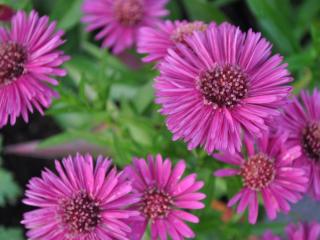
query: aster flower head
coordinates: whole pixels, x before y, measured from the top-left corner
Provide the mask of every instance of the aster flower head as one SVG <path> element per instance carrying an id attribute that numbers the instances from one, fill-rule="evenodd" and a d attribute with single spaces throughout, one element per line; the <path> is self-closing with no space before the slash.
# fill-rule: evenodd
<path id="1" fill-rule="evenodd" d="M 247 157 L 241 153 L 224 153 L 212 154 L 215 158 L 228 164 L 234 165 L 238 168 L 230 168 L 217 170 L 214 175 L 218 177 L 235 176 L 240 176 L 244 185 L 239 193 L 238 193 L 229 201 L 228 206 L 230 207 L 238 203 L 237 213 L 242 214 L 247 207 L 249 211 L 248 218 L 251 224 L 255 224 L 258 216 L 258 195 L 261 195 L 266 212 L 269 219 L 274 220 L 279 212 L 289 213 L 290 209 L 289 203 L 296 203 L 301 197 L 306 190 L 306 186 L 308 179 L 303 169 L 293 166 L 293 161 L 297 159 L 301 154 L 301 150 L 299 146 L 295 146 L 287 149 L 285 144 L 286 136 L 284 135 L 278 136 L 265 133 L 263 137 L 255 142 L 250 139 L 246 139 L 245 144 L 245 150 Z"/>
<path id="2" fill-rule="evenodd" d="M 145 26 L 155 26 L 160 21 L 160 17 L 166 16 L 169 12 L 164 8 L 168 0 L 85 0 L 83 6 L 84 17 L 81 19 L 84 23 L 88 24 L 87 31 L 100 30 L 96 37 L 97 40 L 102 40 L 102 47 L 107 48 L 113 48 L 113 52 L 117 54 L 132 46 L 136 41 L 139 29 Z"/>
<path id="3" fill-rule="evenodd" d="M 184 210 L 202 209 L 205 205 L 200 201 L 206 197 L 203 193 L 198 192 L 203 186 L 203 182 L 196 180 L 196 174 L 191 174 L 184 178 L 181 178 L 185 170 L 186 166 L 185 162 L 181 159 L 172 169 L 172 164 L 169 158 L 164 160 L 160 154 L 155 157 L 148 156 L 147 160 L 136 158 L 133 159 L 133 164 L 129 166 L 125 169 L 126 174 L 132 181 L 134 192 L 141 195 L 141 199 L 134 207 L 141 212 L 142 221 L 138 222 L 133 222 L 132 227 L 135 231 L 132 235 L 132 240 L 140 240 L 144 233 L 149 222 L 151 226 L 151 236 L 153 240 L 160 239 L 167 239 L 168 234 L 174 240 L 178 239 L 191 238 L 195 237 L 194 232 L 183 222 L 199 223 L 199 218 Z"/>
<path id="4" fill-rule="evenodd" d="M 301 222 L 297 224 L 289 224 L 286 228 L 287 239 L 290 240 L 316 240 L 320 239 L 320 224 L 316 222 L 309 223 L 305 222 Z"/>
<path id="5" fill-rule="evenodd" d="M 241 149 L 241 136 L 261 136 L 263 131 L 267 130 L 271 118 L 279 114 L 278 108 L 282 106 L 291 90 L 291 86 L 285 85 L 292 80 L 286 68 L 287 64 L 282 64 L 282 57 L 278 55 L 271 56 L 271 45 L 258 33 L 254 33 L 250 30 L 245 34 L 234 26 L 225 23 L 215 27 L 210 27 L 205 32 L 195 31 L 191 37 L 186 39 L 188 46 L 184 44 L 178 44 L 175 49 L 169 49 L 166 57 L 159 66 L 160 74 L 155 83 L 156 97 L 156 103 L 161 105 L 161 113 L 167 117 L 166 122 L 168 128 L 173 134 L 173 140 L 183 139 L 188 144 L 188 148 L 192 149 L 201 145 L 208 153 L 212 153 L 215 149 L 233 152 Z"/>
<path id="6" fill-rule="evenodd" d="M 301 146 L 302 150 L 302 154 L 297 164 L 308 169 L 310 178 L 309 191 L 316 199 L 320 199 L 320 92 L 316 88 L 311 95 L 306 91 L 301 92 L 300 96 L 295 98 L 285 107 L 283 115 L 279 118 L 279 125 L 282 132 L 289 135 L 288 144 Z"/>
<path id="7" fill-rule="evenodd" d="M 62 160 L 62 164 L 58 161 L 54 162 L 58 175 L 47 169 L 42 172 L 41 178 L 36 177 L 31 179 L 27 187 L 26 197 L 23 201 L 25 204 L 36 207 L 38 209 L 25 213 L 23 223 L 29 231 L 27 233 L 28 239 L 34 240 L 49 239 L 69 240 L 90 239 L 94 240 L 117 239 L 122 240 L 129 239 L 128 235 L 131 231 L 130 227 L 124 222 L 128 218 L 137 215 L 138 213 L 128 209 L 129 205 L 137 202 L 138 197 L 131 193 L 132 188 L 130 183 L 122 176 L 122 172 L 118 173 L 115 168 L 111 169 L 111 160 L 105 158 L 100 156 L 95 163 L 90 155 L 83 156 L 78 154 L 74 157 L 70 156 Z"/>
<path id="8" fill-rule="evenodd" d="M 161 61 L 166 55 L 169 48 L 174 48 L 176 44 L 180 43 L 182 44 L 186 44 L 186 38 L 190 36 L 195 31 L 205 31 L 209 26 L 203 22 L 199 21 L 190 22 L 186 21 L 173 21 L 167 20 L 158 24 L 156 28 L 154 27 L 145 27 L 141 28 L 138 40 L 138 47 L 137 51 L 142 54 L 149 54 L 142 60 L 145 62 Z"/>
<path id="9" fill-rule="evenodd" d="M 1 128 L 10 121 L 11 125 L 15 124 L 16 118 L 21 115 L 26 122 L 28 122 L 28 113 L 33 111 L 34 107 L 43 115 L 43 108 L 49 107 L 53 98 L 59 95 L 48 86 L 59 84 L 55 77 L 66 75 L 66 71 L 59 67 L 69 58 L 61 51 L 56 49 L 65 42 L 60 38 L 64 35 L 62 30 L 55 31 L 56 22 L 49 23 L 49 18 L 46 16 L 40 18 L 34 10 L 28 15 L 24 12 L 18 11 L 11 21 L 11 30 L 0 26 L 0 123 Z"/>

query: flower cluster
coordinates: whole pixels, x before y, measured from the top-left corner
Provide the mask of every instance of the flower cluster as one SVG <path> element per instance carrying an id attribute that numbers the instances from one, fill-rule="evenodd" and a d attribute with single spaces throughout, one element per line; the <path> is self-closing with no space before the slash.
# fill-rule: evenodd
<path id="1" fill-rule="evenodd" d="M 30 180 L 24 203 L 38 209 L 25 213 L 23 223 L 29 231 L 27 233 L 28 238 L 33 240 L 40 239 L 64 239 L 75 240 L 82 239 L 103 240 L 107 239 L 132 240 L 140 240 L 145 232 L 149 221 L 151 225 L 152 239 L 165 239 L 168 234 L 174 239 L 190 238 L 196 236 L 193 232 L 184 222 L 198 223 L 199 219 L 194 215 L 184 210 L 204 208 L 202 201 L 206 196 L 198 191 L 203 187 L 203 182 L 196 180 L 196 174 L 192 174 L 182 179 L 186 166 L 183 160 L 179 161 L 174 168 L 170 159 L 163 160 L 161 154 L 155 157 L 149 156 L 147 162 L 143 159 L 134 158 L 132 165 L 127 167 L 124 172 L 118 172 L 110 160 L 101 156 L 95 162 L 90 154 L 83 156 L 78 154 L 74 157 L 70 156 L 62 160 L 62 165 L 59 161 L 55 161 L 56 174 L 49 170 L 43 171 L 41 178 L 35 177 Z"/>

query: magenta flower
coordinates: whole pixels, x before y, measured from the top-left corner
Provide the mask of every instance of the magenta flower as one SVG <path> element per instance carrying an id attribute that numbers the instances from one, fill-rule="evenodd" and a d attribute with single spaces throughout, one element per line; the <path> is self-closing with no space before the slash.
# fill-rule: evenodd
<path id="1" fill-rule="evenodd" d="M 299 145 L 286 150 L 285 143 L 286 138 L 285 135 L 277 136 L 272 136 L 265 134 L 262 139 L 257 140 L 255 145 L 252 140 L 246 139 L 245 144 L 247 155 L 246 161 L 244 154 L 238 153 L 232 154 L 228 153 L 214 154 L 214 157 L 223 162 L 237 166 L 237 169 L 230 168 L 218 170 L 213 174 L 218 177 L 232 176 L 236 175 L 242 177 L 243 186 L 242 190 L 238 193 L 228 202 L 229 208 L 239 202 L 236 213 L 241 214 L 248 206 L 249 210 L 248 220 L 251 224 L 255 224 L 258 216 L 258 194 L 261 194 L 265 209 L 268 217 L 272 220 L 276 218 L 278 212 L 288 213 L 290 210 L 289 202 L 295 203 L 301 198 L 301 194 L 305 192 L 308 179 L 303 169 L 292 166 L 293 161 L 299 157 L 301 153 Z"/>
<path id="2" fill-rule="evenodd" d="M 262 236 L 257 239 L 261 240 L 281 240 L 279 236 L 273 234 L 272 231 L 268 230 L 267 231 L 266 230 Z"/>
<path id="3" fill-rule="evenodd" d="M 4 4 L 0 4 L 0 21 L 6 22 L 10 21 L 13 16 L 14 16 L 15 12 L 12 8 Z"/>
<path id="4" fill-rule="evenodd" d="M 59 95 L 47 85 L 57 85 L 58 81 L 54 78 L 57 76 L 62 76 L 66 75 L 66 71 L 59 68 L 65 61 L 69 59 L 63 52 L 56 49 L 65 42 L 61 38 L 63 34 L 62 30 L 55 31 L 56 22 L 50 23 L 47 16 L 43 17 L 39 17 L 37 13 L 33 10 L 28 17 L 25 12 L 20 11 L 11 19 L 11 30 L 0 27 L 0 119 L 0 127 L 4 126 L 10 121 L 11 125 L 15 124 L 16 118 L 22 115 L 23 119 L 28 123 L 28 112 L 33 112 L 34 107 L 43 115 L 43 108 L 49 107 L 53 98 Z"/>
<path id="5" fill-rule="evenodd" d="M 207 152 L 212 153 L 215 149 L 232 151 L 241 150 L 241 135 L 260 137 L 263 131 L 268 129 L 267 122 L 273 117 L 279 114 L 278 108 L 282 106 L 290 93 L 292 87 L 285 85 L 292 80 L 286 68 L 287 64 L 282 64 L 282 57 L 278 55 L 271 56 L 271 45 L 258 33 L 254 33 L 250 30 L 246 33 L 242 33 L 239 29 L 229 24 L 225 23 L 217 27 L 210 27 L 204 32 L 195 31 L 186 41 L 189 47 L 179 43 L 176 50 L 169 48 L 167 58 L 159 65 L 160 75 L 155 82 L 156 96 L 156 103 L 161 105 L 161 113 L 167 117 L 166 122 L 168 128 L 173 134 L 173 140 L 183 139 L 188 144 L 188 148 L 192 149 L 200 145 L 204 147 Z"/>
<path id="6" fill-rule="evenodd" d="M 136 41 L 139 29 L 144 26 L 155 26 L 160 21 L 160 17 L 167 15 L 168 11 L 164 8 L 168 0 L 85 0 L 83 7 L 84 16 L 82 20 L 84 23 L 88 24 L 87 31 L 100 30 L 96 37 L 97 40 L 103 40 L 102 47 L 107 48 L 112 47 L 114 53 L 118 54 L 127 48 L 131 47 Z"/>
<path id="7" fill-rule="evenodd" d="M 141 28 L 138 40 L 138 52 L 142 54 L 148 54 L 148 56 L 142 59 L 145 62 L 159 61 L 163 59 L 167 54 L 168 49 L 173 47 L 179 43 L 186 44 L 185 38 L 189 36 L 195 31 L 205 31 L 208 26 L 204 23 L 200 21 L 191 22 L 183 21 L 173 21 L 168 20 L 158 24 L 157 28 L 153 27 L 145 27 Z"/>
<path id="8" fill-rule="evenodd" d="M 203 182 L 196 180 L 196 174 L 192 174 L 182 179 L 181 179 L 186 167 L 184 160 L 179 161 L 176 166 L 172 169 L 172 164 L 170 159 L 163 160 L 160 154 L 154 158 L 148 155 L 148 160 L 133 158 L 133 164 L 125 169 L 126 174 L 132 181 L 134 192 L 141 194 L 141 201 L 134 207 L 140 211 L 144 221 L 132 223 L 132 228 L 136 230 L 131 234 L 131 240 L 140 240 L 144 233 L 149 221 L 151 225 L 151 236 L 152 240 L 161 239 L 167 239 L 167 234 L 174 240 L 178 239 L 191 238 L 195 237 L 194 232 L 183 222 L 186 221 L 194 223 L 199 223 L 199 218 L 183 209 L 201 209 L 205 205 L 199 201 L 205 198 L 204 194 L 197 191 L 203 187 Z"/>
<path id="9" fill-rule="evenodd" d="M 95 240 L 118 239 L 120 240 L 129 239 L 128 235 L 131 231 L 130 227 L 123 221 L 139 213 L 128 209 L 128 206 L 137 202 L 138 198 L 134 194 L 130 194 L 132 189 L 131 184 L 122 177 L 122 172 L 118 173 L 115 168 L 111 169 L 112 161 L 99 156 L 94 167 L 93 159 L 90 155 L 82 156 L 78 154 L 75 158 L 69 157 L 62 160 L 62 165 L 56 160 L 55 165 L 58 175 L 47 169 L 43 172 L 41 178 L 32 178 L 29 183 L 26 193 L 26 199 L 22 200 L 26 204 L 38 208 L 30 212 L 25 213 L 23 223 L 29 231 L 27 233 L 28 239 L 35 240 L 71 240 L 90 239 Z"/>
<path id="10" fill-rule="evenodd" d="M 320 93 L 316 88 L 310 96 L 305 90 L 301 93 L 299 99 L 298 97 L 294 98 L 292 102 L 286 106 L 284 113 L 280 120 L 279 126 L 281 127 L 283 132 L 289 135 L 288 142 L 291 145 L 300 145 L 303 151 L 301 157 L 298 162 L 299 165 L 308 169 L 310 178 L 309 190 L 316 199 L 320 199 Z"/>
<path id="11" fill-rule="evenodd" d="M 320 224 L 316 222 L 311 222 L 313 223 L 299 223 L 295 225 L 294 224 L 290 224 L 286 227 L 287 239 L 290 240 L 316 240 L 320 239 Z"/>

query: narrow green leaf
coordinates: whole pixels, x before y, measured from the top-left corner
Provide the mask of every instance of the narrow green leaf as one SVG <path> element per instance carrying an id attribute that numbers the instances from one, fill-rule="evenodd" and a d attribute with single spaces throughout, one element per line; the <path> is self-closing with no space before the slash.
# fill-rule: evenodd
<path id="1" fill-rule="evenodd" d="M 11 173 L 8 171 L 2 168 L 0 168 L 0 206 L 2 206 L 3 207 L 7 202 L 12 203 L 14 203 L 19 195 L 20 193 L 20 189 L 18 185 L 15 182 Z"/>
<path id="2" fill-rule="evenodd" d="M 153 87 L 152 87 L 154 82 L 153 81 L 149 81 L 137 91 L 136 95 L 133 102 L 138 112 L 141 113 L 153 102 L 154 96 L 154 92 Z"/>
<path id="3" fill-rule="evenodd" d="M 287 15 L 294 14 L 289 6 L 287 0 L 247 0 L 247 3 L 251 10 L 254 14 L 267 36 L 283 53 L 289 53 L 296 52 L 299 48 L 298 40 L 291 29 L 294 27 L 294 22 Z"/>
<path id="4" fill-rule="evenodd" d="M 58 28 L 61 28 L 67 31 L 68 30 L 74 26 L 79 23 L 81 16 L 81 6 L 83 2 L 82 0 L 75 0 L 69 8 L 64 8 L 62 9 L 67 9 L 64 14 L 62 18 L 58 22 Z"/>
<path id="5" fill-rule="evenodd" d="M 214 21 L 218 23 L 222 22 L 226 20 L 226 16 L 223 13 L 223 12 L 218 9 L 212 2 L 208 2 L 204 0 L 192 0 L 194 1 L 187 0 L 183 0 L 183 2 L 192 20 L 201 20 L 209 23 L 210 22 Z"/>

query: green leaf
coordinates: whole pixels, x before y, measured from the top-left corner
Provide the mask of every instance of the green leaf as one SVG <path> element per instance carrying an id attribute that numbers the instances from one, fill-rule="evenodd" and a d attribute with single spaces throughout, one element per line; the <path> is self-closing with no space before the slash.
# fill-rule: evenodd
<path id="1" fill-rule="evenodd" d="M 314 22 L 311 26 L 312 43 L 314 49 L 315 49 L 318 56 L 320 55 L 320 22 Z"/>
<path id="2" fill-rule="evenodd" d="M 138 112 L 138 113 L 142 113 L 153 101 L 154 97 L 154 92 L 153 87 L 152 87 L 154 82 L 153 81 L 149 81 L 137 91 L 136 95 L 133 102 Z"/>
<path id="3" fill-rule="evenodd" d="M 68 132 L 63 132 L 63 133 L 52 136 L 40 142 L 39 146 L 37 147 L 42 148 L 46 148 L 55 146 L 66 143 L 71 142 L 77 140 L 77 137 L 79 137 L 71 132 L 67 131 Z"/>
<path id="4" fill-rule="evenodd" d="M 4 207 L 7 202 L 11 203 L 11 204 L 15 202 L 20 193 L 20 189 L 18 185 L 15 182 L 11 173 L 8 171 L 2 168 L 0 168 L 0 206 Z"/>
<path id="5" fill-rule="evenodd" d="M 58 27 L 63 29 L 68 30 L 78 23 L 79 23 L 81 16 L 82 16 L 81 11 L 81 5 L 83 1 L 81 0 L 67 0 L 69 1 L 61 0 L 56 0 L 54 4 L 53 3 L 53 8 L 51 12 L 50 16 L 52 20 L 56 20 L 58 23 Z"/>
<path id="6" fill-rule="evenodd" d="M 23 240 L 23 238 L 22 229 L 18 228 L 6 228 L 2 226 L 0 226 L 0 239 L 7 240 Z"/>
<path id="7" fill-rule="evenodd" d="M 290 70 L 291 71 L 297 71 L 302 69 L 302 67 L 307 67 L 312 65 L 317 56 L 316 51 L 312 48 L 308 50 L 303 51 L 305 52 L 300 52 L 296 54 L 293 54 L 286 58 L 286 62 L 288 63 L 288 67 Z"/>
<path id="8" fill-rule="evenodd" d="M 214 21 L 218 23 L 222 22 L 226 20 L 226 16 L 223 13 L 223 12 L 218 9 L 212 2 L 208 2 L 204 0 L 192 0 L 194 1 L 187 0 L 183 0 L 183 2 L 192 20 L 201 20 L 209 23 L 210 22 Z"/>
<path id="9" fill-rule="evenodd" d="M 13 8 L 18 10 L 23 9 L 28 11 L 32 10 L 32 1 L 30 0 L 0 0 L 1 5 L 2 4 L 5 4 Z"/>
<path id="10" fill-rule="evenodd" d="M 284 53 L 290 53 L 298 51 L 299 49 L 298 39 L 297 38 L 292 30 L 294 26 L 294 21 L 290 18 L 294 13 L 289 4 L 288 0 L 247 0 L 247 3 L 251 10 L 253 12 L 264 31 L 271 41 L 275 43 L 278 48 Z"/>
<path id="11" fill-rule="evenodd" d="M 79 23 L 81 16 L 81 6 L 83 1 L 81 0 L 75 0 L 69 8 L 64 8 L 62 9 L 67 9 L 64 14 L 63 16 L 58 23 L 57 27 L 62 29 L 67 30 Z M 65 0 L 64 3 L 66 2 Z"/>
<path id="12" fill-rule="evenodd" d="M 320 10 L 320 7 L 319 0 L 304 0 L 299 7 L 298 11 L 297 12 L 297 24 L 298 24 L 297 28 L 293 29 L 297 32 L 297 34 L 300 38 L 305 32 L 309 30 L 309 27 L 312 21 L 317 14 L 319 14 Z"/>

